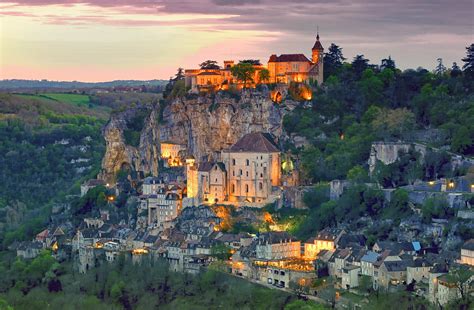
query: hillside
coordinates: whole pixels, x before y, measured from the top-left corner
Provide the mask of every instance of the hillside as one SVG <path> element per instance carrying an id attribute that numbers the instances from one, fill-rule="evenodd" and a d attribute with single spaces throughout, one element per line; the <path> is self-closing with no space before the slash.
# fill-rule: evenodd
<path id="1" fill-rule="evenodd" d="M 49 214 L 46 207 L 53 198 L 64 197 L 75 184 L 77 190 L 78 180 L 87 176 L 92 176 L 97 173 L 104 150 L 104 144 L 100 130 L 108 118 L 111 108 L 90 105 L 88 96 L 62 94 L 40 95 L 42 96 L 1 94 L 0 99 L 0 194 L 1 198 L 0 205 L 1 229 L 14 229 L 23 227 L 31 233 L 43 225 L 41 221 Z M 28 234 L 23 228 L 15 232 L 16 237 L 26 238 Z M 2 234 L 7 239 L 14 237 L 9 234 Z"/>

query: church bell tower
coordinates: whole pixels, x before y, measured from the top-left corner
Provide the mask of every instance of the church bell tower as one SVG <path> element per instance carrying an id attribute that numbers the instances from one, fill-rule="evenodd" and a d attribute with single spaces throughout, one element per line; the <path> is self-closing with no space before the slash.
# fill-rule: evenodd
<path id="1" fill-rule="evenodd" d="M 318 32 L 316 37 L 316 41 L 312 49 L 312 60 L 313 64 L 317 64 L 322 63 L 323 59 L 323 55 L 324 49 L 321 44 L 319 38 L 319 32 Z"/>

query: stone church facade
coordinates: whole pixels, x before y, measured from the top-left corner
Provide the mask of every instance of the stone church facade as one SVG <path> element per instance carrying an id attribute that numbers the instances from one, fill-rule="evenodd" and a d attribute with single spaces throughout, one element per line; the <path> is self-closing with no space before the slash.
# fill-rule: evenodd
<path id="1" fill-rule="evenodd" d="M 274 201 L 275 193 L 281 184 L 281 160 L 280 151 L 269 134 L 263 133 L 251 133 L 244 136 L 230 148 L 221 153 L 221 160 L 216 162 L 203 162 L 197 165 L 193 159 L 187 160 L 187 205 L 208 204 L 218 203 L 240 205 L 252 204 L 258 205 Z"/>

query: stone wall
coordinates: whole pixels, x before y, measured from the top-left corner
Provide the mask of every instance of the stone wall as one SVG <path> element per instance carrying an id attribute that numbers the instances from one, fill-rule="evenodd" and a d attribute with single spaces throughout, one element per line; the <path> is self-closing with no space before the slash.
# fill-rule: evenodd
<path id="1" fill-rule="evenodd" d="M 422 158 L 426 155 L 426 146 L 420 144 L 414 143 L 388 142 L 374 142 L 371 147 L 370 156 L 368 161 L 369 167 L 369 172 L 373 174 L 377 161 L 381 161 L 383 164 L 387 165 L 395 162 L 398 158 L 400 152 L 408 152 L 411 147 L 421 154 Z"/>

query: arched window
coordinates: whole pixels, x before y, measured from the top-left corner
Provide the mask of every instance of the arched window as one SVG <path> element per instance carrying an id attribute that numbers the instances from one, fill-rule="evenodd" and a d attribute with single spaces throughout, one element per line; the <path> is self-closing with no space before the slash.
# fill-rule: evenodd
<path id="1" fill-rule="evenodd" d="M 261 182 L 259 182 L 259 190 L 263 190 L 263 183 Z"/>

